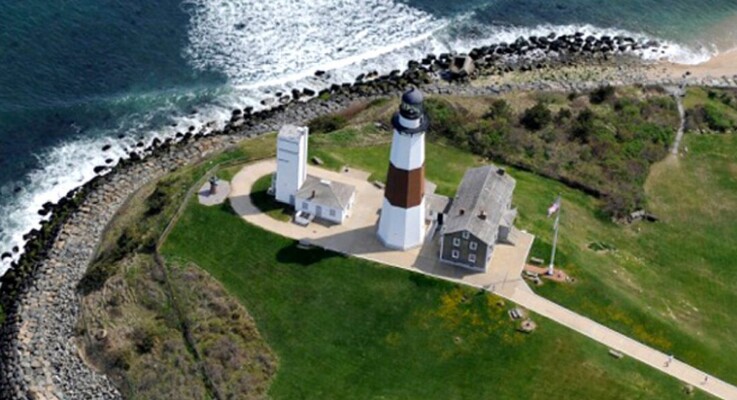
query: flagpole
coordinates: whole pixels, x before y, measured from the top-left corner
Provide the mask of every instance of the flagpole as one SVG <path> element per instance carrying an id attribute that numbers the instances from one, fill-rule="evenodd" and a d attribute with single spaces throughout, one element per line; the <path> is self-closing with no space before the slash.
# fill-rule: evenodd
<path id="1" fill-rule="evenodd" d="M 551 256 L 550 263 L 548 268 L 547 275 L 552 276 L 554 273 L 554 263 L 556 251 L 558 235 L 560 214 L 562 213 L 561 206 L 562 200 L 559 194 L 558 203 L 558 208 L 556 211 L 556 218 L 554 224 L 554 235 Z"/>

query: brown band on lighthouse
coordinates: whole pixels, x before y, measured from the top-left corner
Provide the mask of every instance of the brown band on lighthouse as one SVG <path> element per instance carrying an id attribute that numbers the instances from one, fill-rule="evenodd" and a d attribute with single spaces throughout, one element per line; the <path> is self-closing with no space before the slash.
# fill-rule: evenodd
<path id="1" fill-rule="evenodd" d="M 394 206 L 404 208 L 409 208 L 417 206 L 421 204 L 425 192 L 424 164 L 419 168 L 409 171 L 397 168 L 390 162 L 385 190 L 385 198 Z"/>

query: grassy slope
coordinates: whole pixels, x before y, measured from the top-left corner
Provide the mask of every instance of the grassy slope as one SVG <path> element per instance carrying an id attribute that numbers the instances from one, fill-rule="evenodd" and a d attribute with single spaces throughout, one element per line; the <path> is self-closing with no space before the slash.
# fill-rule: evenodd
<path id="1" fill-rule="evenodd" d="M 609 356 L 605 348 L 549 321 L 535 316 L 540 328 L 530 336 L 518 334 L 492 296 L 448 283 L 319 250 L 299 250 L 292 241 L 251 226 L 235 217 L 227 206 L 207 208 L 190 201 L 187 210 L 171 234 L 163 250 L 170 261 L 194 262 L 212 274 L 243 302 L 254 317 L 263 336 L 278 355 L 280 367 L 270 392 L 274 398 L 429 398 L 561 399 L 580 398 L 613 399 L 676 398 L 681 390 L 679 383 L 630 359 L 615 360 Z"/>
<path id="2" fill-rule="evenodd" d="M 737 382 L 737 370 L 731 367 L 737 354 L 737 341 L 731 333 L 737 330 L 737 318 L 728 305 L 737 302 L 737 279 L 728 274 L 731 263 L 737 259 L 737 212 L 735 179 L 737 166 L 729 161 L 729 154 L 737 154 L 737 144 L 733 136 L 715 137 L 687 137 L 684 145 L 690 149 L 689 157 L 676 164 L 657 165 L 646 187 L 651 210 L 663 219 L 661 223 L 618 226 L 600 216 L 600 205 L 595 199 L 557 183 L 526 172 L 510 170 L 518 182 L 514 200 L 519 210 L 518 226 L 538 235 L 532 253 L 548 260 L 552 238 L 552 220 L 545 218 L 545 211 L 557 194 L 562 192 L 564 201 L 558 260 L 579 281 L 573 286 L 549 284 L 539 288 L 540 293 L 590 317 L 732 382 Z M 338 133 L 336 142 L 329 136 L 317 137 L 311 151 L 325 158 L 339 160 L 335 165 L 347 164 L 370 171 L 379 177 L 387 163 L 388 144 L 364 147 L 346 147 L 338 143 L 350 141 L 357 128 L 349 128 Z M 480 161 L 469 154 L 442 145 L 427 143 L 427 177 L 439 184 L 439 193 L 452 194 L 466 168 Z M 594 241 L 615 247 L 616 251 L 596 252 L 587 248 Z"/>
<path id="3" fill-rule="evenodd" d="M 170 269 L 168 282 L 176 298 L 171 298 L 162 276 L 145 245 L 137 245 L 122 252 L 120 236 L 126 232 L 133 241 L 144 243 L 156 241 L 185 197 L 186 192 L 212 167 L 223 162 L 267 157 L 274 153 L 274 139 L 273 135 L 256 139 L 190 167 L 182 168 L 158 181 L 148 184 L 129 199 L 106 229 L 96 261 L 87 269 L 86 280 L 89 293 L 83 295 L 80 320 L 77 328 L 78 338 L 85 347 L 87 357 L 102 370 L 111 375 L 127 397 L 148 399 L 161 398 L 194 399 L 209 398 L 197 363 L 182 337 L 182 320 L 173 305 L 178 304 L 183 313 L 181 317 L 190 325 L 192 336 L 202 357 L 202 364 L 222 395 L 237 393 L 240 398 L 251 398 L 264 392 L 275 369 L 273 355 L 259 335 L 246 311 L 211 278 L 191 266 Z M 151 195 L 161 189 L 165 197 L 156 203 L 161 210 L 151 214 Z M 216 171 L 221 178 L 230 179 L 233 172 L 232 167 Z M 102 342 L 95 339 L 103 327 L 109 334 Z"/>

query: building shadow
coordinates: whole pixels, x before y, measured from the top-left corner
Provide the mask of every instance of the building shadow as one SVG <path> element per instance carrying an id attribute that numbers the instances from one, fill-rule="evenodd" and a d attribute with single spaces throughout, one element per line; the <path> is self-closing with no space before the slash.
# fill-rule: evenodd
<path id="1" fill-rule="evenodd" d="M 228 202 L 234 213 L 242 217 L 246 216 L 255 215 L 276 211 L 280 211 L 286 215 L 293 215 L 293 208 L 278 202 L 270 195 L 265 191 L 260 191 L 258 192 L 254 192 L 249 195 L 243 195 L 230 197 Z"/>
<path id="2" fill-rule="evenodd" d="M 300 242 L 293 242 L 293 243 L 279 250 L 276 255 L 276 259 L 279 263 L 294 264 L 304 266 L 309 266 L 334 257 L 345 257 L 338 253 L 317 247 L 305 248 L 298 243 Z"/>

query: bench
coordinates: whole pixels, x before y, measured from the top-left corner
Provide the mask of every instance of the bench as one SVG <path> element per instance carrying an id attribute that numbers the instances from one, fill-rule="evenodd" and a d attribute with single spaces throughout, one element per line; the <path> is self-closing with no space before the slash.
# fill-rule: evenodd
<path id="1" fill-rule="evenodd" d="M 538 278 L 539 276 L 540 275 L 536 272 L 524 270 L 522 272 L 525 277 L 532 278 Z"/>
<path id="2" fill-rule="evenodd" d="M 618 351 L 610 348 L 608 353 L 613 357 L 617 359 L 620 359 L 624 357 L 624 354 Z"/>
<path id="3" fill-rule="evenodd" d="M 522 318 L 522 315 L 520 311 L 516 308 L 509 310 L 509 316 L 514 320 L 516 320 Z"/>

